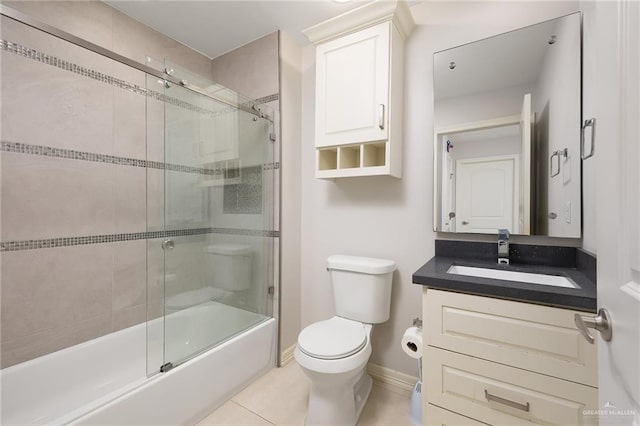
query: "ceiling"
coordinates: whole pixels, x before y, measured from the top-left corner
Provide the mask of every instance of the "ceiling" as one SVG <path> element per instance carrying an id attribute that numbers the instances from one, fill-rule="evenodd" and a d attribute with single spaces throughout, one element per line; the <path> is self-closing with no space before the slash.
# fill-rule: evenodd
<path id="1" fill-rule="evenodd" d="M 347 3 L 338 3 L 331 0 L 286 0 L 282 1 L 264 0 L 210 0 L 206 1 L 174 0 L 165 1 L 155 0 L 144 1 L 136 0 L 107 0 L 106 3 L 144 24 L 196 50 L 210 58 L 214 58 L 277 30 L 287 31 L 301 44 L 307 44 L 308 40 L 301 34 L 302 30 L 348 11 L 371 1 L 372 0 L 353 0 Z"/>
<path id="2" fill-rule="evenodd" d="M 488 92 L 502 88 L 520 86 L 537 82 L 546 54 L 555 47 L 548 44 L 549 38 L 554 35 L 561 19 L 548 21 L 436 53 L 434 57 L 435 98 L 440 99 L 473 94 L 482 91 Z M 455 62 L 455 69 L 450 69 L 450 62 Z"/>

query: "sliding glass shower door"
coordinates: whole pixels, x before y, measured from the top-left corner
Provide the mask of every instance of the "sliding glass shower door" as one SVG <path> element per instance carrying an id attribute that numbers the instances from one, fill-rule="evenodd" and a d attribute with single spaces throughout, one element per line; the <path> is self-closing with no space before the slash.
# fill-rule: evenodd
<path id="1" fill-rule="evenodd" d="M 158 99 L 150 99 L 148 111 L 157 115 L 157 121 L 148 116 L 148 136 L 156 131 L 154 144 L 162 137 L 162 173 L 148 180 L 148 200 L 155 223 L 160 224 L 157 238 L 149 240 L 149 256 L 156 260 L 148 262 L 160 271 L 159 277 L 150 274 L 148 295 L 161 301 L 162 316 L 149 322 L 149 372 L 167 370 L 269 318 L 272 314 L 272 304 L 274 249 L 274 184 L 273 113 L 264 105 L 259 105 L 219 85 L 213 84 L 168 64 L 165 70 L 184 79 L 182 85 L 155 80 L 147 83 L 157 86 Z M 161 135 L 155 122 L 162 122 Z M 149 300 L 149 311 L 153 309 L 153 300 Z"/>

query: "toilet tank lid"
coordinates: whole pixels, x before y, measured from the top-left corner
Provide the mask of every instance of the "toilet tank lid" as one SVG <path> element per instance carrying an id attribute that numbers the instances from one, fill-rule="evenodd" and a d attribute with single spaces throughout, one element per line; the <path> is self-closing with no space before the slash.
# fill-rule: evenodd
<path id="1" fill-rule="evenodd" d="M 373 258 L 344 255 L 332 255 L 327 260 L 327 268 L 331 270 L 343 270 L 371 274 L 383 274 L 392 272 L 396 269 L 396 265 L 392 260 Z"/>
<path id="2" fill-rule="evenodd" d="M 251 252 L 251 246 L 239 244 L 214 244 L 206 247 L 206 251 L 213 254 L 232 255 L 238 255 L 247 254 Z"/>

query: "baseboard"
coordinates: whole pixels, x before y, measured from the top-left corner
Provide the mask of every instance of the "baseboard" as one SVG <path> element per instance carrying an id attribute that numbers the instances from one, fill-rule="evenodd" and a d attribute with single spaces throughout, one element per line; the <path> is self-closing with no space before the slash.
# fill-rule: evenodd
<path id="1" fill-rule="evenodd" d="M 367 363 L 367 371 L 376 382 L 389 390 L 404 394 L 410 395 L 413 391 L 415 384 L 418 380 L 418 378 L 372 363 Z"/>
<path id="2" fill-rule="evenodd" d="M 283 367 L 288 364 L 288 363 L 294 359 L 294 353 L 296 345 L 294 344 L 282 352 L 280 358 L 280 367 Z"/>
<path id="3" fill-rule="evenodd" d="M 413 391 L 415 384 L 418 380 L 418 378 L 395 370 L 372 363 L 367 363 L 367 372 L 376 382 L 378 384 L 394 392 L 410 395 Z M 280 368 L 285 366 L 294 359 L 294 353 L 296 345 L 295 344 L 282 351 L 280 358 Z"/>

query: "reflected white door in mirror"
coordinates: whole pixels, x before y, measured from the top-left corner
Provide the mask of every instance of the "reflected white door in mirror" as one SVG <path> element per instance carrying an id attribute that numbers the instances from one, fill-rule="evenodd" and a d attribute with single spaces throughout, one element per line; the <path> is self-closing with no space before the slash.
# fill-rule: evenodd
<path id="1" fill-rule="evenodd" d="M 528 234 L 530 227 L 530 193 L 531 181 L 529 171 L 531 167 L 530 140 L 531 135 L 530 124 L 533 120 L 530 114 L 530 108 L 524 108 L 521 115 L 458 125 L 436 130 L 435 134 L 436 144 L 434 153 L 440 160 L 441 170 L 436 170 L 442 182 L 440 197 L 442 201 L 441 230 L 447 232 L 467 232 L 496 234 L 498 229 L 506 229 L 515 234 Z M 525 105 L 530 104 L 530 94 L 524 96 Z"/>

